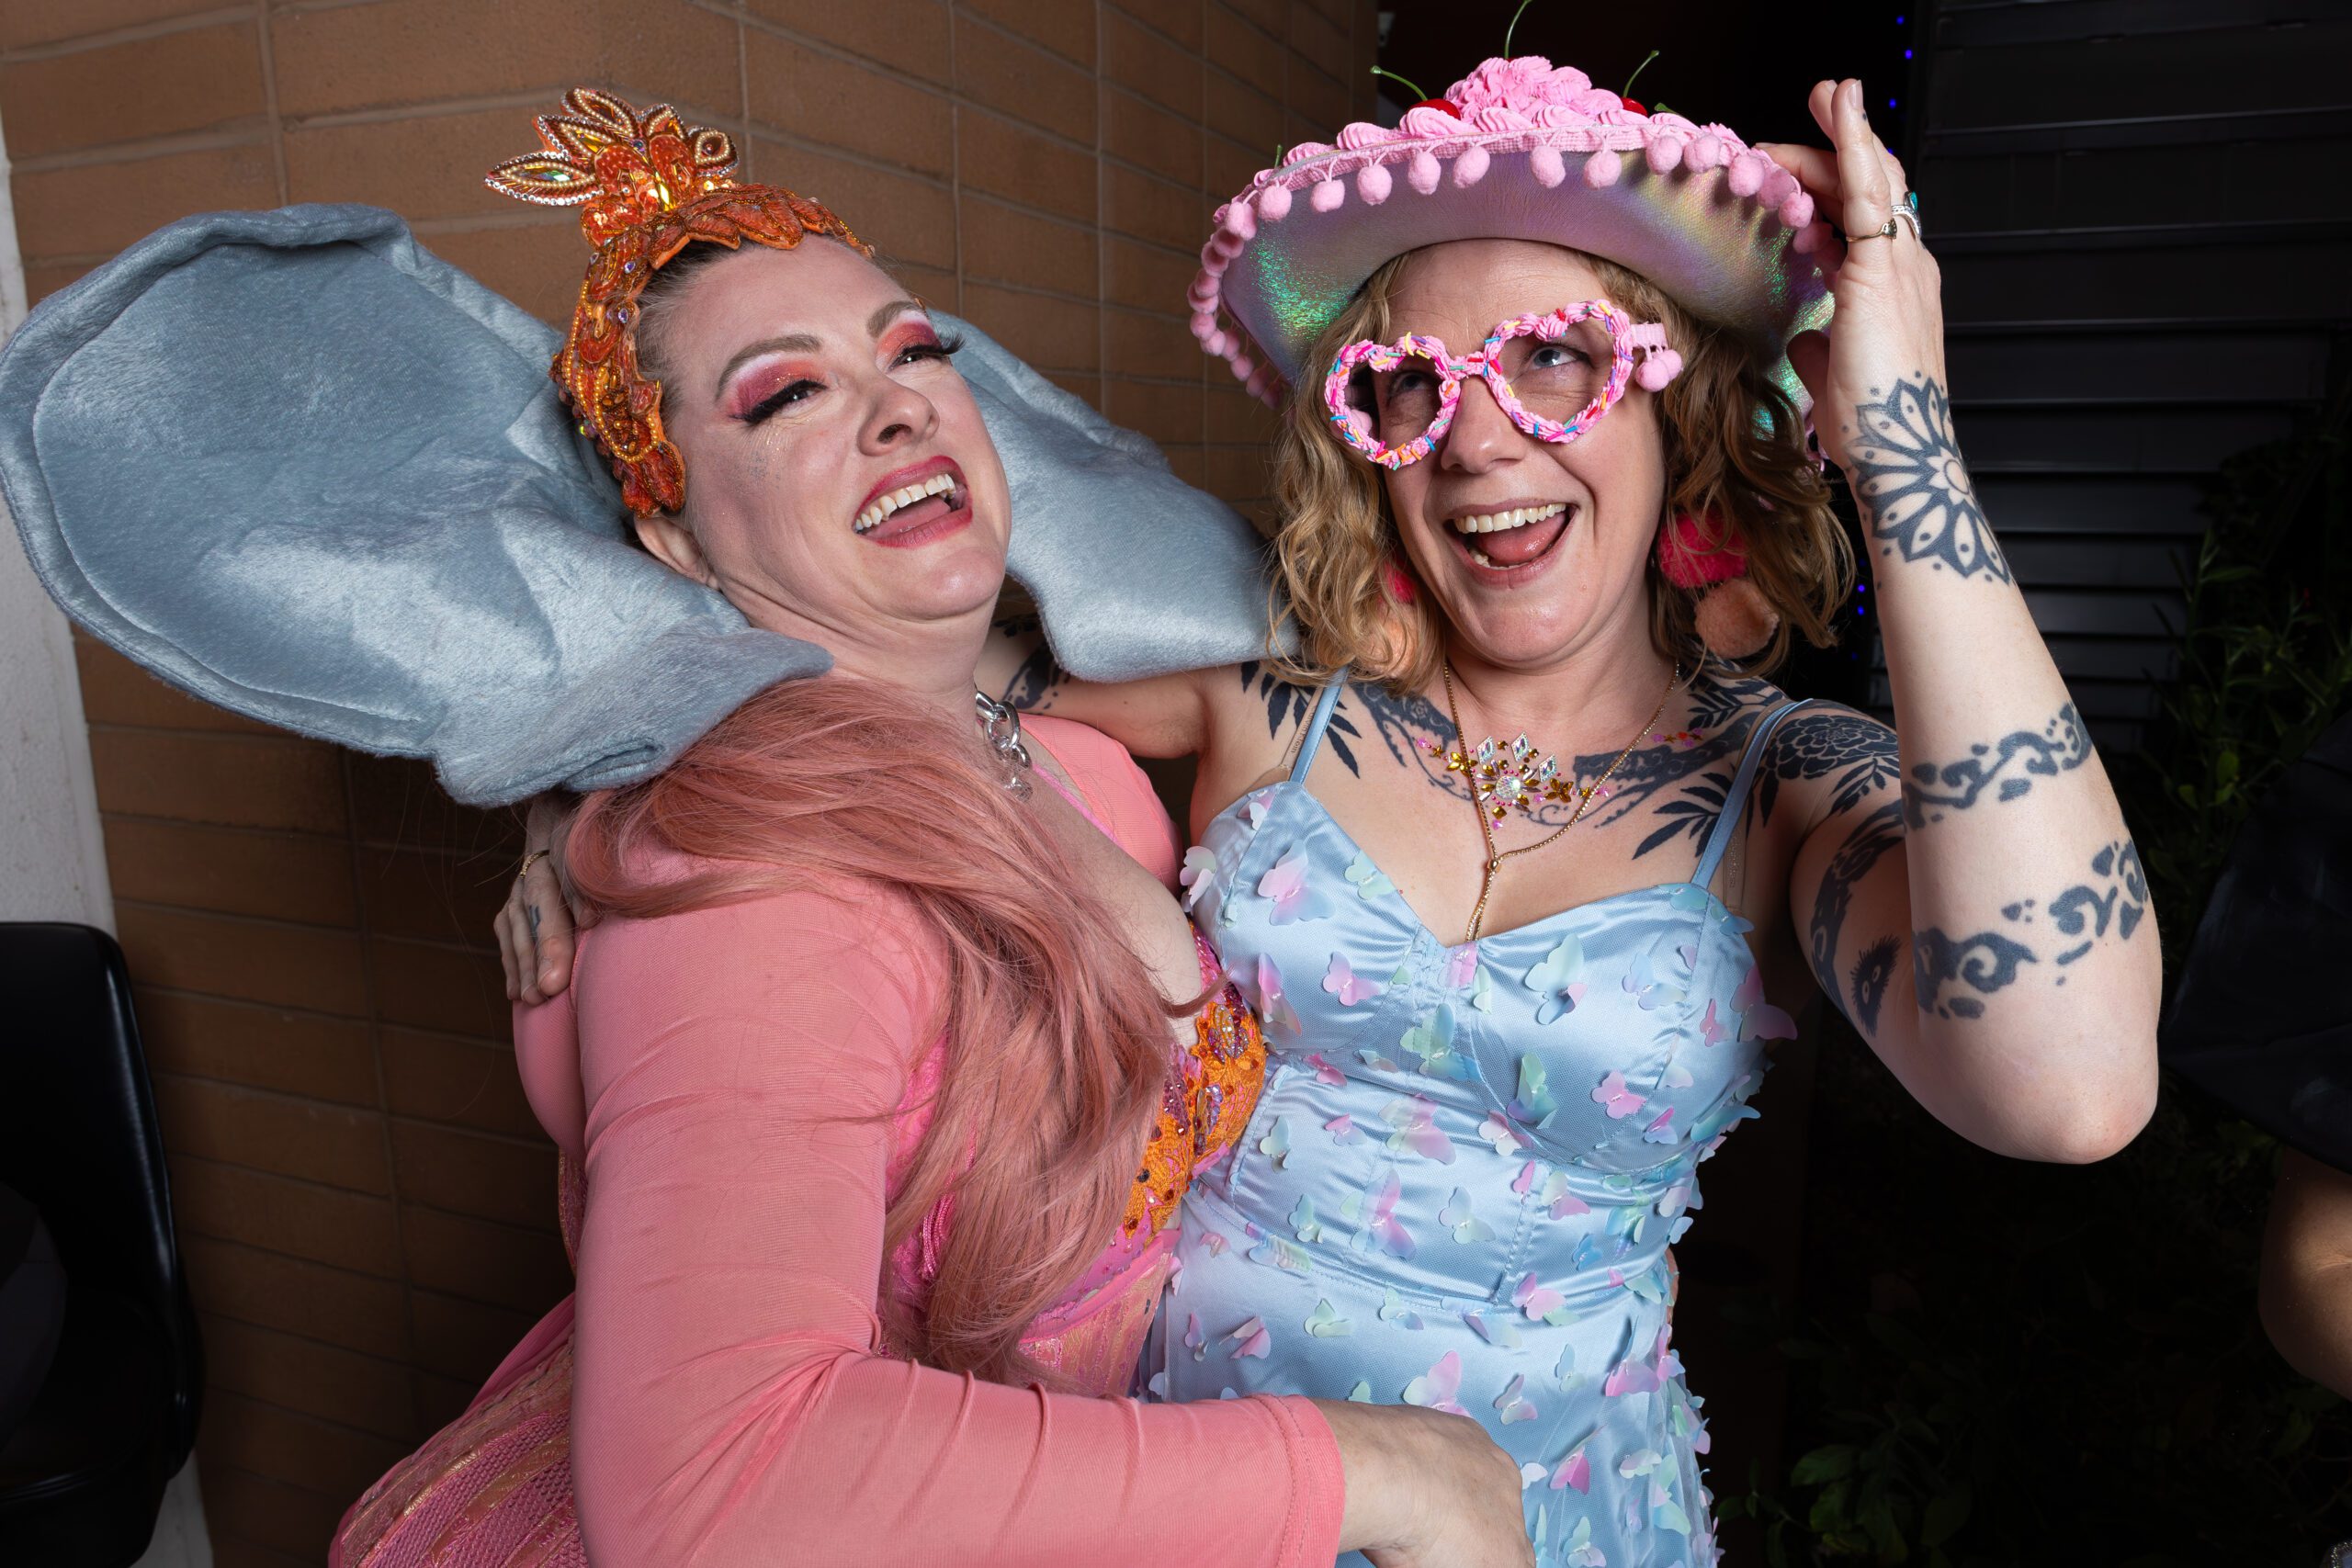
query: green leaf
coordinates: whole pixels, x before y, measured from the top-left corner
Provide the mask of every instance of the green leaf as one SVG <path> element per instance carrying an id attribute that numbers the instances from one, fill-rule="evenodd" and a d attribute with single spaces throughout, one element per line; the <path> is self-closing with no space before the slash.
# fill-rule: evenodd
<path id="1" fill-rule="evenodd" d="M 1971 1512 L 1972 1495 L 1968 1483 L 1962 1480 L 1928 1503 L 1919 1538 L 1923 1546 L 1936 1548 L 1950 1540 L 1964 1525 Z"/>
<path id="2" fill-rule="evenodd" d="M 1814 1450 L 1799 1458 L 1792 1471 L 1792 1483 L 1800 1485 L 1815 1485 L 1837 1481 L 1853 1474 L 1860 1450 L 1854 1444 L 1833 1444 Z"/>

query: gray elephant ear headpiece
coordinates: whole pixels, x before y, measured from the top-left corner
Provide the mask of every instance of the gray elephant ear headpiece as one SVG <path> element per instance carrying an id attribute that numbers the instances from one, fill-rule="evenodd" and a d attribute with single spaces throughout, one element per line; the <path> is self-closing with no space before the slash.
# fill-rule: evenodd
<path id="1" fill-rule="evenodd" d="M 628 542 L 624 497 L 548 379 L 549 358 L 634 356 L 626 331 L 601 344 L 565 338 L 419 246 L 397 215 L 365 206 L 313 206 L 195 216 L 167 227 L 40 304 L 0 355 L 0 482 L 36 572 L 62 608 L 95 636 L 198 697 L 276 725 L 379 753 L 430 757 L 451 795 L 475 805 L 508 802 L 554 785 L 603 788 L 651 774 L 758 689 L 831 668 L 823 649 L 751 627 L 721 596 L 667 570 Z M 1012 495 L 1012 573 L 1035 599 L 1053 653 L 1073 674 L 1107 682 L 1247 660 L 1265 650 L 1268 604 L 1261 541 L 1232 510 L 1178 480 L 1148 441 L 1114 427 L 967 324 L 939 318 L 967 344 L 958 360 L 1002 459 Z M 616 378 L 624 400 L 593 423 L 610 441 L 633 412 L 655 440 L 609 452 L 622 467 L 660 454 L 658 414 Z M 506 177 L 560 185 L 558 159 L 535 155 L 501 166 Z M 679 127 L 689 164 L 724 148 Z M 723 207 L 765 187 L 717 186 L 704 194 Z M 785 204 L 805 232 L 822 208 Z M 577 116 L 541 122 L 584 140 Z"/>

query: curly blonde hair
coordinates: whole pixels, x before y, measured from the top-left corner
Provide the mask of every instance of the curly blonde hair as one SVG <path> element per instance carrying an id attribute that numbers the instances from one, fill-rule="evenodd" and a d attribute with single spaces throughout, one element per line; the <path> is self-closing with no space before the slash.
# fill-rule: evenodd
<path id="1" fill-rule="evenodd" d="M 1746 545 L 1748 576 L 1781 619 L 1768 645 L 1742 664 L 1747 673 L 1767 673 L 1784 660 L 1796 632 L 1818 648 L 1830 642 L 1829 618 L 1850 590 L 1855 570 L 1850 546 L 1830 507 L 1828 486 L 1806 448 L 1803 419 L 1748 343 L 1730 329 L 1697 320 L 1643 276 L 1610 260 L 1570 250 L 1600 275 L 1606 296 L 1634 321 L 1662 321 L 1685 367 L 1659 396 L 1668 509 L 1724 527 Z M 1400 605 L 1386 589 L 1387 568 L 1403 554 L 1380 470 L 1344 446 L 1331 431 L 1319 372 L 1349 341 L 1393 337 L 1391 300 L 1416 252 L 1384 263 L 1318 337 L 1282 411 L 1273 459 L 1278 577 L 1272 615 L 1278 642 L 1283 619 L 1298 623 L 1299 651 L 1275 664 L 1291 680 L 1318 683 L 1341 666 L 1398 690 L 1420 690 L 1436 676 L 1441 649 L 1440 614 L 1426 593 Z M 1695 626 L 1696 597 L 1664 580 L 1653 554 L 1646 568 L 1652 639 L 1662 656 L 1693 664 L 1705 655 Z"/>

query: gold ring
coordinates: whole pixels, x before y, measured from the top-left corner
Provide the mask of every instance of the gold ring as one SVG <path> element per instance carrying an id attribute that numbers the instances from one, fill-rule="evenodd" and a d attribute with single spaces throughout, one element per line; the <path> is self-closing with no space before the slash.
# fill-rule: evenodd
<path id="1" fill-rule="evenodd" d="M 550 850 L 543 848 L 530 852 L 526 854 L 518 870 L 515 880 L 518 887 L 537 862 L 551 853 Z"/>
<path id="2" fill-rule="evenodd" d="M 1893 238 L 1899 231 L 1898 218 L 1891 213 L 1882 227 L 1876 231 L 1861 235 L 1841 234 L 1841 238 L 1849 245 L 1870 238 Z"/>

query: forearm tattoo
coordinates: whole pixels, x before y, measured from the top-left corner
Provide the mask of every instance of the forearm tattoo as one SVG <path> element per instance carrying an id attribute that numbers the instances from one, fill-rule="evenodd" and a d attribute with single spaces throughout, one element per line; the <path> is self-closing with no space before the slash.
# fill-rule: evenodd
<path id="1" fill-rule="evenodd" d="M 1898 945 L 1891 936 L 1866 945 L 1853 971 L 1850 990 L 1841 986 L 1837 966 L 1839 940 L 1856 886 L 1887 852 L 1903 844 L 1905 834 L 1899 803 L 1889 800 L 1862 818 L 1834 855 L 1815 900 L 1809 923 L 1808 957 L 1816 980 L 1825 995 L 1842 1008 L 1866 1036 L 1874 1035 Z"/>
<path id="2" fill-rule="evenodd" d="M 1054 691 L 1067 679 L 1043 636 L 1041 621 L 1034 613 L 1002 616 L 991 623 L 991 634 L 1016 644 L 1027 645 L 1028 649 L 998 698 L 1012 708 L 1031 712 L 1044 712 L 1050 705 Z"/>
<path id="3" fill-rule="evenodd" d="M 1997 581 L 2011 581 L 2011 572 L 1977 502 L 1973 485 L 1952 436 L 1950 407 L 1943 389 L 1931 378 L 1897 382 L 1882 400 L 1858 409 L 1859 427 L 1849 444 L 1852 466 L 1848 479 L 1871 540 L 1882 547 L 1880 554 L 1910 561 L 1927 559 L 1935 570 L 1948 567 L 1960 578 L 1982 575 Z"/>
<path id="4" fill-rule="evenodd" d="M 2056 986 L 2066 984 L 2065 971 L 2112 931 L 2117 942 L 2129 942 L 2148 912 L 2147 885 L 2135 845 L 2127 838 L 2103 845 L 2090 862 L 2090 880 L 2077 883 L 2047 900 L 2022 899 L 2004 907 L 2000 914 L 2008 931 L 1988 930 L 1960 939 L 1932 928 L 1915 934 L 1913 953 L 1917 1001 L 1922 1010 L 1944 1018 L 1973 1019 L 1984 1016 L 1984 998 L 2016 983 L 2027 965 L 2050 964 Z M 2054 945 L 2043 937 L 2045 930 L 2056 933 Z"/>
<path id="5" fill-rule="evenodd" d="M 1596 806 L 1585 821 L 1601 827 L 1646 809 L 1660 824 L 1635 847 L 1636 860 L 1682 837 L 1701 841 L 1721 810 L 1734 767 L 1772 690 L 1759 679 L 1702 681 L 1691 693 L 1690 732 L 1676 739 L 1637 748 L 1626 755 L 1611 779 L 1605 804 Z M 1361 771 L 1348 741 L 1363 739 L 1363 730 L 1350 720 L 1351 708 L 1362 714 L 1396 762 L 1419 770 L 1427 783 L 1458 798 L 1468 799 L 1468 784 L 1429 749 L 1432 744 L 1442 752 L 1455 741 L 1453 727 L 1439 705 L 1420 694 L 1396 695 L 1381 685 L 1351 684 L 1327 731 L 1327 742 L 1352 773 Z M 1270 735 L 1310 714 L 1319 692 L 1283 683 L 1254 664 L 1242 666 L 1242 680 L 1266 705 Z M 1560 759 L 1582 779 L 1597 778 L 1618 760 L 1615 750 Z M 1574 812 L 1571 803 L 1544 802 L 1532 815 L 1538 826 L 1563 827 Z"/>
<path id="6" fill-rule="evenodd" d="M 1973 745 L 1969 757 L 1946 764 L 1923 761 L 1913 765 L 1902 787 L 1905 821 L 1915 829 L 1943 818 L 1946 815 L 1973 807 L 1991 789 L 1996 801 L 2011 801 L 2030 793 L 2035 777 L 2052 777 L 2079 767 L 2092 756 L 2093 747 L 2075 705 L 2067 703 L 2039 730 L 2017 730 L 1993 743 Z"/>

